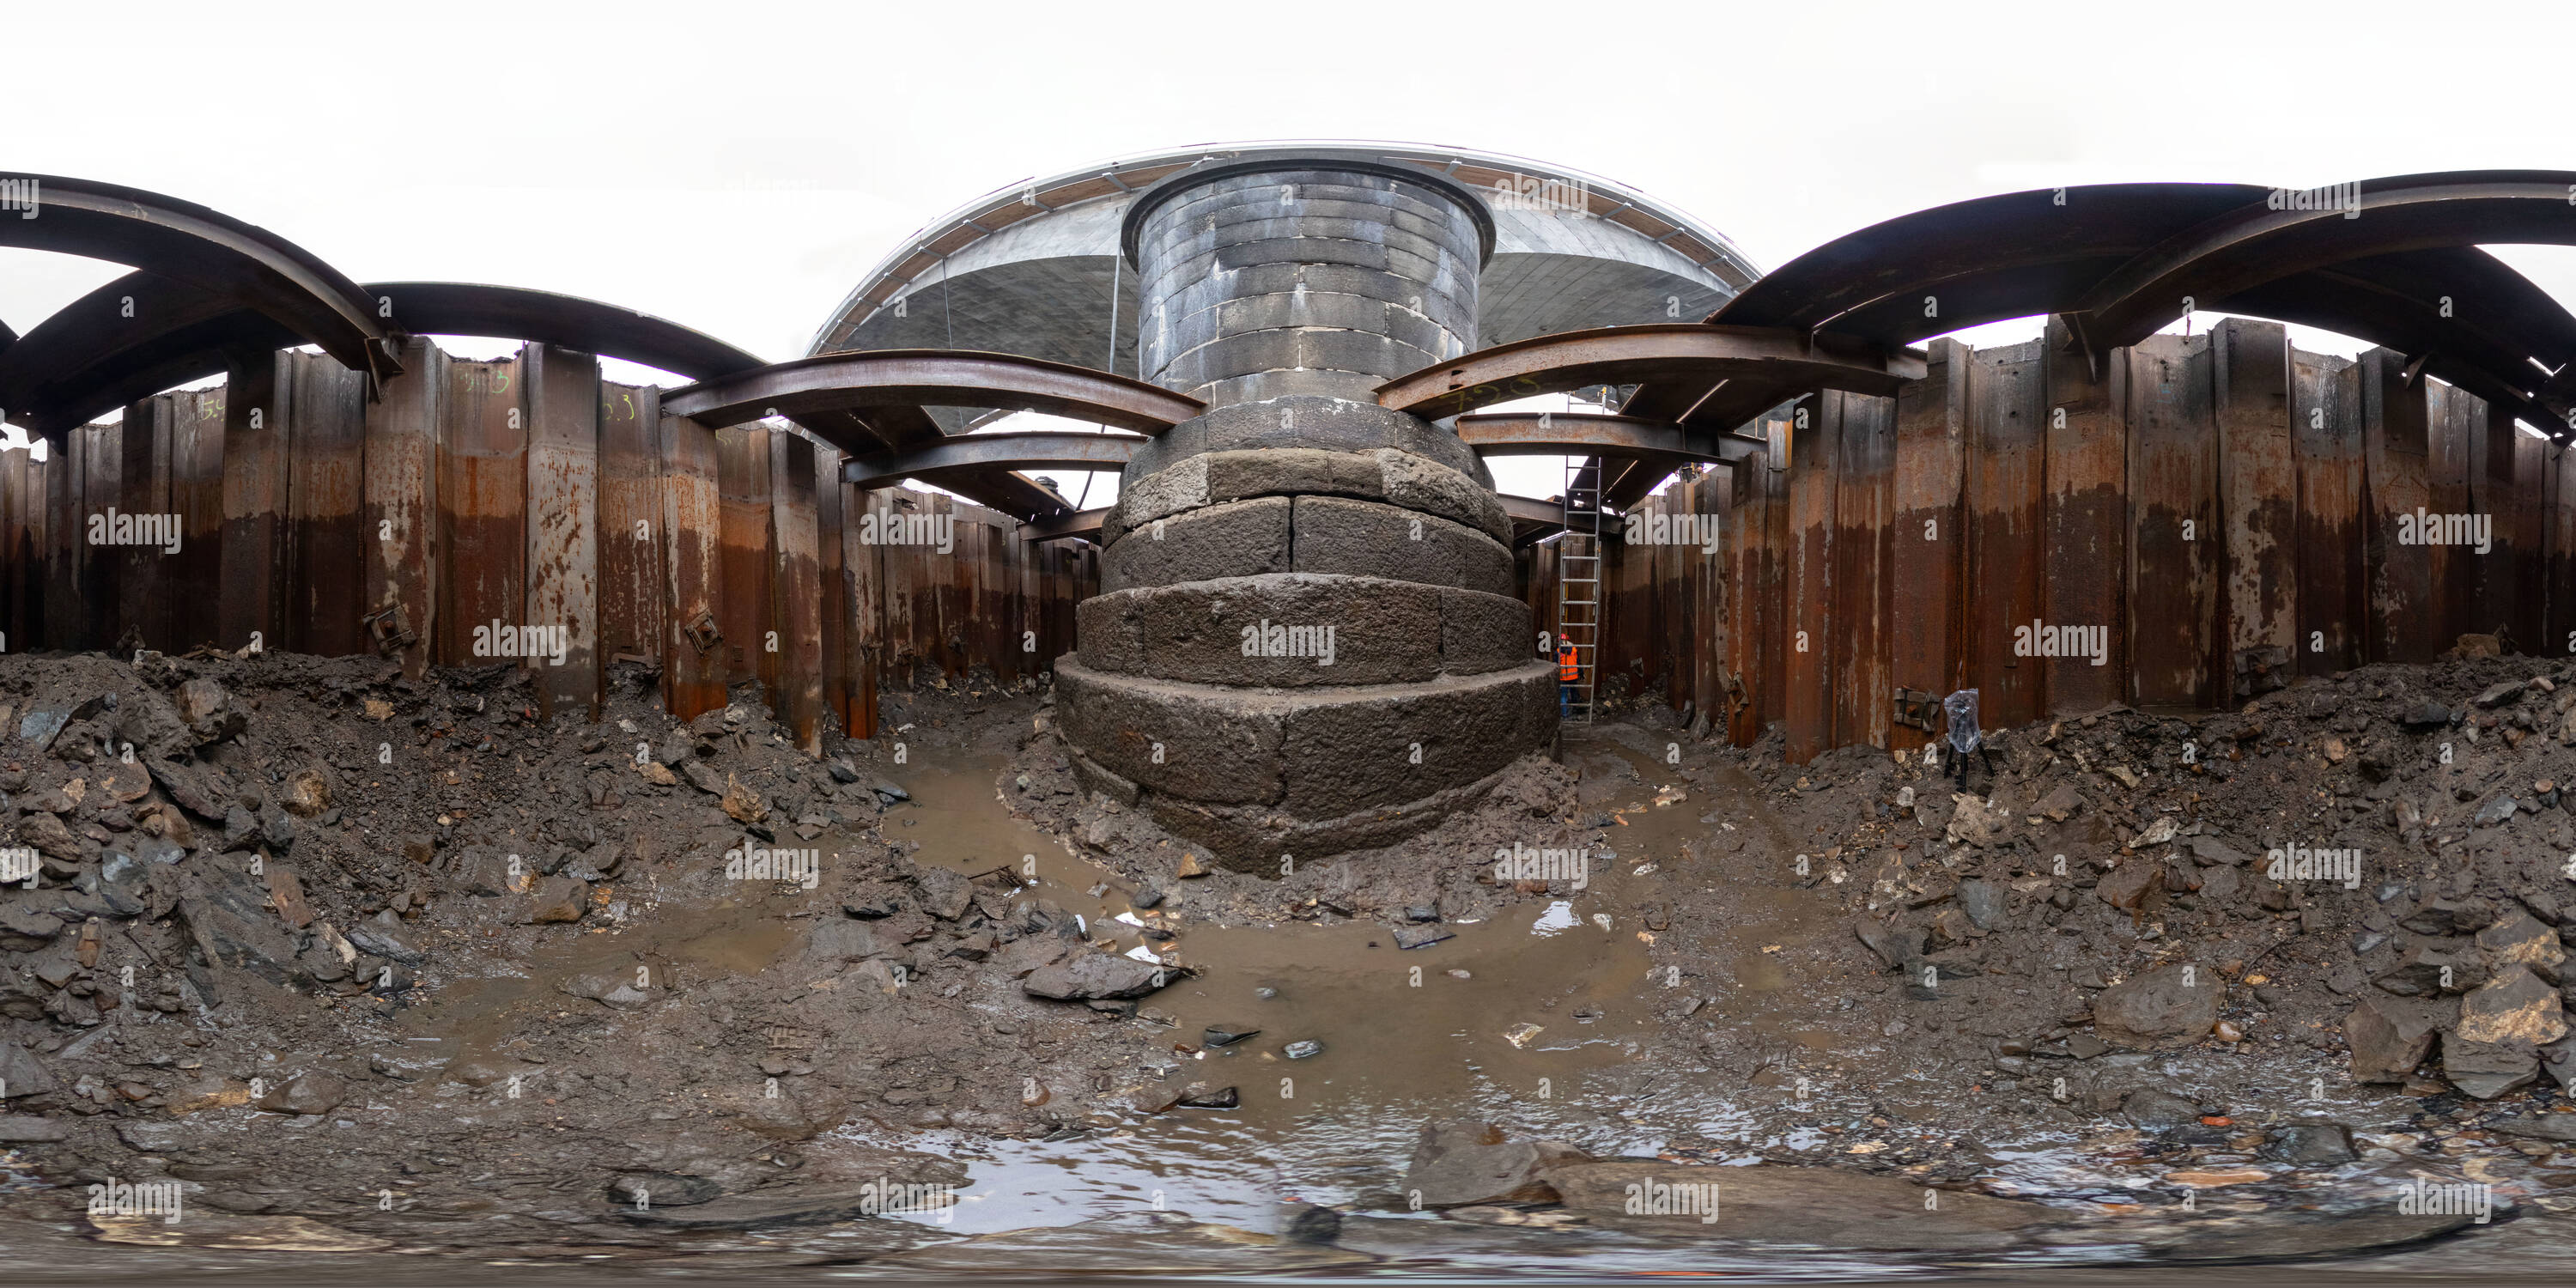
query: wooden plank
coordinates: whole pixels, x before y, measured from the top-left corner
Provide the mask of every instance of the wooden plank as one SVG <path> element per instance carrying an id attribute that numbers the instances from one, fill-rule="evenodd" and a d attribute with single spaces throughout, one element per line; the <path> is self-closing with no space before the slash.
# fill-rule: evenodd
<path id="1" fill-rule="evenodd" d="M 1733 655 L 1735 624 L 1728 610 L 1734 560 L 1725 538 L 1731 530 L 1732 479 L 1730 470 L 1722 469 L 1691 479 L 1688 504 L 1690 511 L 1701 516 L 1702 532 L 1713 522 L 1720 537 L 1714 551 L 1704 552 L 1696 545 L 1670 547 L 1660 552 L 1647 577 L 1668 563 L 1690 568 L 1696 585 L 1692 593 L 1667 596 L 1661 605 L 1675 643 L 1666 657 L 1689 660 L 1691 702 L 1716 737 L 1728 736 L 1727 659 Z M 1646 658 L 1645 670 L 1655 670 L 1656 658 Z"/>
<path id="2" fill-rule="evenodd" d="M 86 616 L 79 599 L 79 576 L 85 548 L 81 543 L 84 526 L 79 513 L 85 470 L 86 435 L 74 428 L 48 446 L 43 507 L 48 518 L 43 566 L 44 647 L 51 649 L 79 649 L 86 645 Z"/>
<path id="3" fill-rule="evenodd" d="M 521 360 L 450 362 L 434 492 L 440 518 L 437 539 L 439 577 L 433 655 L 436 664 L 456 666 L 494 665 L 503 659 L 475 650 L 475 630 L 496 623 L 518 626 L 524 605 L 526 463 L 527 441 L 521 392 Z"/>
<path id="4" fill-rule="evenodd" d="M 1834 517 L 1833 633 L 1830 640 L 1834 680 L 1834 745 L 1890 746 L 1892 651 L 1895 632 L 1893 591 L 1896 434 L 1894 401 L 1889 398 L 1844 394 L 1843 423 L 1839 444 Z"/>
<path id="5" fill-rule="evenodd" d="M 2293 405 L 2293 440 L 2297 478 L 2297 649 L 2300 674 L 2329 675 L 2362 665 L 2365 572 L 2362 518 L 2362 447 L 2358 367 L 2348 359 L 2297 353 Z"/>
<path id="6" fill-rule="evenodd" d="M 368 616 L 368 646 L 399 660 L 406 677 L 417 680 L 427 672 L 437 623 L 439 561 L 435 541 L 440 527 L 436 485 L 439 473 L 439 438 L 452 378 L 447 355 L 424 338 L 406 338 L 397 356 L 404 372 L 385 383 L 378 400 L 366 406 L 363 457 L 364 529 L 359 537 L 366 551 L 362 602 Z"/>
<path id="7" fill-rule="evenodd" d="M 837 450 L 817 444 L 815 463 L 816 549 L 821 598 L 820 605 L 823 698 L 826 709 L 845 735 L 852 726 L 848 662 L 849 606 L 844 568 L 845 557 L 842 508 L 846 488 L 840 481 L 840 467 L 845 455 Z"/>
<path id="8" fill-rule="evenodd" d="M 2047 710 L 2044 659 L 2016 653 L 2016 634 L 2043 614 L 2046 435 L 2045 374 L 2041 340 L 1975 353 L 1970 378 L 1971 427 L 1964 490 L 1967 545 L 1963 647 L 1969 686 L 1979 690 L 1980 727 L 1989 730 L 2007 728 L 2043 717 Z"/>
<path id="9" fill-rule="evenodd" d="M 30 650 L 47 647 L 46 602 L 51 581 L 52 555 L 51 500 L 61 449 L 49 443 L 46 458 L 30 460 L 25 494 L 28 552 L 25 568 L 25 593 L 27 620 L 23 648 Z"/>
<path id="10" fill-rule="evenodd" d="M 2044 619 L 2047 623 L 2103 628 L 2104 651 L 2100 665 L 2090 656 L 2046 658 L 2041 661 L 2050 711 L 2061 716 L 2089 712 L 2126 700 L 2131 688 L 2123 579 L 2115 573 L 2127 564 L 2129 442 L 2125 403 L 2127 363 L 2090 356 L 2075 342 L 2064 317 L 2051 317 L 2044 343 L 2045 398 Z"/>
<path id="11" fill-rule="evenodd" d="M 2401 539 L 2400 520 L 2424 510 L 2431 498 L 2426 386 L 2403 379 L 2404 356 L 2375 348 L 2359 356 L 2364 468 L 2365 563 L 2367 568 L 2365 655 L 2366 662 L 2427 662 L 2450 645 L 2438 620 L 2429 546 Z"/>
<path id="12" fill-rule="evenodd" d="M 922 585 L 925 570 L 921 546 L 891 543 L 880 540 L 877 546 L 883 579 L 883 646 L 879 657 L 882 683 L 889 687 L 914 688 L 916 668 L 923 659 L 922 640 L 936 628 L 935 606 L 927 603 Z M 902 519 L 928 510 L 933 499 L 929 494 L 899 486 L 877 492 L 882 515 Z"/>
<path id="13" fill-rule="evenodd" d="M 294 352 L 288 355 L 295 412 L 288 439 L 286 648 L 327 657 L 366 651 L 364 584 L 368 560 L 360 532 L 364 502 L 364 459 L 367 377 L 321 354 Z"/>
<path id="14" fill-rule="evenodd" d="M 79 585 L 86 647 L 115 652 L 122 627 L 118 617 L 121 574 L 127 554 L 103 529 L 122 497 L 123 417 L 112 420 L 93 424 L 76 431 L 85 437 L 78 522 L 82 525 Z M 92 530 L 93 520 L 101 527 Z"/>
<path id="15" fill-rule="evenodd" d="M 2473 509 L 2472 453 L 2483 433 L 2486 416 L 2483 401 L 2455 388 L 2419 377 L 2418 385 L 2426 403 L 2428 508 L 2431 515 L 2470 515 Z M 2432 544 L 2428 549 L 2435 618 L 2441 647 L 2447 649 L 2463 633 L 2492 631 L 2498 622 L 2479 619 L 2480 564 L 2486 559 L 2471 545 Z"/>
<path id="16" fill-rule="evenodd" d="M 184 532 L 183 547 L 170 573 L 182 585 L 203 588 L 204 593 L 181 596 L 170 607 L 174 647 L 184 650 L 217 643 L 222 635 L 222 594 L 226 423 L 229 389 L 228 385 L 179 394 L 172 450 L 172 495 Z"/>
<path id="17" fill-rule="evenodd" d="M 686 720 L 726 705 L 727 680 L 726 643 L 719 636 L 721 502 L 718 479 L 720 450 L 717 432 L 691 419 L 663 416 L 659 435 L 660 473 L 663 483 L 663 564 L 669 583 L 662 648 L 664 703 L 675 719 Z"/>
<path id="18" fill-rule="evenodd" d="M 1794 641 L 1789 632 L 1782 557 L 1788 543 L 1787 468 L 1773 468 L 1774 456 L 1785 457 L 1791 440 L 1784 421 L 1772 442 L 1780 449 L 1758 449 L 1739 470 L 1737 496 L 1747 510 L 1738 562 L 1747 604 L 1740 676 L 1747 700 L 1733 725 L 1735 745 L 1750 746 L 1784 717 L 1786 654 Z"/>
<path id="19" fill-rule="evenodd" d="M 542 719 L 566 713 L 596 724 L 601 700 L 598 570 L 599 460 L 601 393 L 598 361 L 593 355 L 553 346 L 531 344 L 522 351 L 526 436 L 525 621 L 557 634 L 562 654 L 530 659 Z"/>
<path id="20" fill-rule="evenodd" d="M 185 531 L 176 527 L 171 488 L 171 454 L 175 419 L 186 394 L 166 393 L 127 406 L 124 415 L 117 508 L 125 514 L 171 523 L 178 540 L 174 548 L 140 543 L 123 547 L 116 606 L 120 638 L 132 640 L 137 646 L 166 651 L 172 646 L 171 612 L 185 583 L 164 577 L 185 547 Z"/>
<path id="21" fill-rule="evenodd" d="M 756 681 L 766 693 L 775 689 L 775 640 L 769 620 L 771 545 L 769 429 L 754 427 L 728 427 L 717 431 L 718 479 L 720 491 L 718 619 L 724 641 L 727 684 Z"/>
<path id="22" fill-rule="evenodd" d="M 850 689 L 846 726 L 850 737 L 863 740 L 873 738 L 876 728 L 880 657 L 884 646 L 883 619 L 885 592 L 880 546 L 869 538 L 873 530 L 867 521 L 881 494 L 838 482 L 834 474 L 835 485 L 843 497 L 842 571 L 846 601 L 850 607 L 849 631 L 845 641 Z"/>
<path id="23" fill-rule="evenodd" d="M 769 435 L 772 545 L 770 622 L 778 637 L 770 703 L 790 729 L 797 745 L 809 755 L 820 755 L 823 705 L 823 655 L 816 461 L 814 443 L 798 434 L 779 430 Z"/>
<path id="24" fill-rule="evenodd" d="M 29 518 L 30 557 L 28 567 L 28 627 L 25 647 L 29 650 L 54 647 L 48 619 L 49 601 L 54 600 L 53 571 L 57 562 L 54 552 L 54 500 L 63 471 L 64 448 L 57 442 L 45 443 L 45 458 L 31 462 L 27 499 Z"/>
<path id="25" fill-rule="evenodd" d="M 1958 341 L 1942 337 L 1929 343 L 1926 377 L 1905 383 L 1896 398 L 1895 536 L 1890 555 L 1893 586 L 1890 692 L 1880 698 L 1891 701 L 1897 687 L 1941 696 L 1963 685 L 1963 580 L 1966 543 L 1962 504 L 1965 477 L 1971 355 Z M 1902 751 L 1920 748 L 1933 735 L 1902 724 L 1891 729 L 1891 747 Z"/>
<path id="26" fill-rule="evenodd" d="M 76 427 L 49 445 L 46 475 L 47 552 L 44 563 L 44 646 L 49 649 L 80 649 L 88 646 L 87 613 L 81 598 L 82 569 L 86 561 L 85 524 L 82 507 L 89 436 Z"/>
<path id="27" fill-rule="evenodd" d="M 2547 542 L 2544 646 L 2543 655 L 2576 656 L 2576 450 L 2553 443 L 2543 448 L 2542 473 L 2547 485 L 2545 529 Z"/>
<path id="28" fill-rule="evenodd" d="M 2286 327 L 2274 322 L 2229 318 L 2211 331 L 2213 412 L 2217 427 L 2223 537 L 2222 657 L 2223 695 L 2231 705 L 2285 686 L 2291 674 L 2297 615 L 2297 468 L 2290 424 L 2294 382 Z"/>
<path id="29" fill-rule="evenodd" d="M 223 462 L 223 517 L 219 644 L 228 649 L 241 649 L 257 639 L 265 649 L 281 647 L 287 599 L 285 520 L 292 383 L 283 352 L 237 356 L 229 366 Z"/>
<path id="30" fill-rule="evenodd" d="M 2214 423 L 2213 362 L 2206 337 L 2154 336 L 2127 351 L 2131 464 L 2129 595 L 2135 705 L 2150 709 L 2213 709 L 2221 703 L 2216 631 L 2220 612 L 2219 564 L 2224 542 L 2217 525 L 2217 447 Z"/>
<path id="31" fill-rule="evenodd" d="M 2545 655 L 2549 646 L 2546 615 L 2547 505 L 2545 440 L 2518 430 L 2509 412 L 2491 406 L 2489 414 L 2503 423 L 2502 441 L 2511 443 L 2512 455 L 2509 480 L 2503 484 L 2507 499 L 2503 503 L 2512 516 L 2512 554 L 2505 616 L 2518 650 Z M 2497 518 L 2500 539 L 2506 523 L 2502 513 Z"/>
<path id="32" fill-rule="evenodd" d="M 30 496 L 31 448 L 19 447 L 0 451 L 0 569 L 5 569 L 5 578 L 0 578 L 0 611 L 6 614 L 0 621 L 0 653 L 36 648 L 36 637 L 30 633 L 32 589 L 35 570 L 39 565 L 30 527 Z"/>
<path id="33" fill-rule="evenodd" d="M 599 646 L 603 674 L 621 659 L 660 667 L 665 629 L 666 574 L 663 565 L 663 495 L 658 438 L 662 422 L 658 387 L 601 382 L 599 403 L 598 552 Z"/>
<path id="34" fill-rule="evenodd" d="M 1784 661 L 1784 760 L 1802 765 L 1833 744 L 1833 643 L 1844 624 L 1836 620 L 1832 581 L 1837 473 L 1845 418 L 1845 400 L 1840 391 L 1827 391 L 1799 406 L 1792 422 L 1788 484 L 1789 538 L 1784 569 L 1789 648 Z"/>

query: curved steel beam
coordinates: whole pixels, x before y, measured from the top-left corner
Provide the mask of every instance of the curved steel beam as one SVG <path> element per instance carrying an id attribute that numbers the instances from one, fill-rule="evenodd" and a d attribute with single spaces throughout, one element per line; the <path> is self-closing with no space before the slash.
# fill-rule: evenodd
<path id="1" fill-rule="evenodd" d="M 227 371 L 227 353 L 275 350 L 303 343 L 302 338 L 276 320 L 200 289 L 139 271 L 119 278 L 64 306 L 0 354 L 0 409 L 33 435 L 51 438 L 145 396 Z"/>
<path id="2" fill-rule="evenodd" d="M 369 284 L 363 288 L 399 330 L 411 334 L 490 336 L 542 343 L 622 359 L 701 381 L 763 365 L 756 355 L 703 333 L 656 316 L 579 297 L 522 288 L 470 283 L 403 282 Z"/>
<path id="3" fill-rule="evenodd" d="M 1498 493 L 1498 498 L 1513 526 L 1513 546 L 1519 548 L 1563 530 L 1563 513 L 1561 505 L 1552 501 Z"/>
<path id="4" fill-rule="evenodd" d="M 2576 317 L 2501 262 L 2460 243 L 2459 226 L 2476 222 L 2475 240 L 2569 240 L 2576 221 L 2564 175 L 2553 172 L 2494 172 L 2381 180 L 2360 186 L 2370 216 L 2345 221 L 2339 212 L 2274 212 L 2268 188 L 2220 184 L 2096 185 L 2007 194 L 1917 212 L 1838 238 L 1760 280 L 1709 319 L 1720 324 L 1826 327 L 1869 343 L 1894 346 L 1993 321 L 2076 311 L 2096 302 L 2109 281 L 2195 239 L 2220 241 L 2264 217 L 2310 228 L 2317 247 L 2280 260 L 2257 253 L 2232 278 L 2210 278 L 2194 301 L 2202 309 L 2318 326 L 2418 356 L 2435 355 L 2427 368 L 2537 424 L 2564 425 L 2572 394 L 2525 358 L 2562 373 L 2576 357 Z M 1642 389 L 1623 410 L 1671 416 L 1694 389 Z M 2139 338 L 2137 328 L 2109 335 L 2097 319 L 2078 319 L 2076 335 L 2096 351 Z M 1687 418 L 1693 423 L 1727 424 L 1740 408 L 1711 402 Z M 2373 232 L 2378 213 L 2400 216 Z M 2441 317 L 2444 296 L 2461 306 Z"/>
<path id="5" fill-rule="evenodd" d="M 714 426 L 736 424 L 770 413 L 789 415 L 895 406 L 953 406 L 1040 411 L 1152 434 L 1201 414 L 1206 405 L 1198 399 L 1098 370 L 1008 355 L 930 350 L 887 350 L 824 354 L 735 373 L 665 393 L 664 414 L 686 416 Z"/>
<path id="6" fill-rule="evenodd" d="M 1537 455 L 1638 458 L 1661 461 L 1666 472 L 1682 461 L 1730 462 L 1749 454 L 1760 441 L 1694 432 L 1674 423 L 1619 415 L 1550 412 L 1469 415 L 1454 422 L 1459 439 L 1484 456 Z"/>
<path id="7" fill-rule="evenodd" d="M 1840 336 L 1780 329 L 1677 323 L 1568 332 L 1484 349 L 1386 382 L 1377 388 L 1380 405 L 1428 418 L 1445 418 L 1499 402 L 1599 385 L 1742 382 L 1772 389 L 1833 388 L 1888 395 L 1904 380 L 1923 376 L 1923 356 L 1860 343 Z"/>
<path id="8" fill-rule="evenodd" d="M 1067 512 L 1026 522 L 1017 534 L 1024 540 L 1035 542 L 1072 537 L 1084 538 L 1097 543 L 1106 518 L 1114 507 L 1103 507 Z"/>
<path id="9" fill-rule="evenodd" d="M 2104 349 L 2131 344 L 2184 314 L 2187 301 L 2217 300 L 2301 272 L 2378 254 L 2482 244 L 2576 244 L 2576 171 L 2461 171 L 2368 180 L 2328 191 L 2327 209 L 2281 210 L 2277 191 L 2161 240 L 2106 276 L 2079 303 L 2089 344 Z"/>
<path id="10" fill-rule="evenodd" d="M 0 405 L 33 432 L 52 435 L 151 393 L 226 371 L 225 352 L 281 348 L 303 342 L 300 336 L 258 311 L 185 283 L 141 271 L 110 282 L 60 310 L 0 356 Z M 359 286 L 394 333 L 492 336 L 546 344 L 624 359 L 698 380 L 761 366 L 758 356 L 694 330 L 638 311 L 566 295 L 485 284 L 406 282 Z"/>
<path id="11" fill-rule="evenodd" d="M 1944 297 L 1956 282 L 2001 273 L 2044 276 L 2061 266 L 2122 260 L 2180 230 L 2265 198 L 2266 188 L 2231 184 L 2141 183 L 2033 190 L 1970 200 L 1907 214 L 1839 237 L 1808 252 L 1752 284 L 1708 320 L 1727 324 L 1853 330 L 1835 319 L 1892 296 L 1910 300 L 1919 314 L 1922 294 Z M 1935 334 L 1970 324 L 1953 321 L 1925 333 Z M 1943 317 L 1957 316 L 1943 297 L 1938 310 Z"/>
<path id="12" fill-rule="evenodd" d="M 909 477 L 936 484 L 943 475 L 1043 468 L 1114 472 L 1124 467 L 1143 438 L 1063 431 L 1033 431 L 955 436 L 922 448 L 850 458 L 842 464 L 842 480 L 866 488 L 880 488 Z"/>
<path id="13" fill-rule="evenodd" d="M 313 255 L 269 232 L 203 207 L 160 194 L 61 176 L 0 173 L 0 184 L 12 184 L 11 192 L 33 194 L 33 218 L 0 217 L 0 245 L 61 252 L 128 265 L 254 310 L 376 382 L 399 371 L 383 342 L 389 333 L 376 316 L 373 304 L 357 285 Z"/>

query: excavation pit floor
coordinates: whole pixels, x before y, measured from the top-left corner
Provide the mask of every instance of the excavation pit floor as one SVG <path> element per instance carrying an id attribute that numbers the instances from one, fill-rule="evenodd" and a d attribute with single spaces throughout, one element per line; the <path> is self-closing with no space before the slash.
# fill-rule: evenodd
<path id="1" fill-rule="evenodd" d="M 889 697 L 886 733 L 813 762 L 778 743 L 752 700 L 685 727 L 659 716 L 640 680 L 596 726 L 537 726 L 499 673 L 404 684 L 352 659 L 184 663 L 244 711 L 217 739 L 168 735 L 169 781 L 126 800 L 119 761 L 77 753 L 181 681 L 90 658 L 9 660 L 7 728 L 107 689 L 122 701 L 6 747 L 8 789 L 51 861 L 34 890 L 8 893 L 9 1037 L 52 1085 L 14 1098 L 0 1157 L 0 1248 L 30 1283 L 265 1274 L 441 1281 L 469 1264 L 542 1280 L 612 1273 L 714 1278 L 1062 1273 L 2108 1278 L 2160 1266 L 2209 1281 L 2445 1273 L 2470 1256 L 2502 1278 L 2576 1272 L 2570 1103 L 2550 1074 L 2479 1100 L 2423 1071 L 2403 1083 L 2355 1083 L 2329 1028 L 2356 1002 L 2346 925 L 2460 863 L 2434 821 L 2424 864 L 2236 916 L 2206 884 L 2132 910 L 2109 903 L 2163 797 L 2086 783 L 2087 807 L 2051 821 L 2040 798 L 2066 780 L 2042 728 L 2008 732 L 1970 810 L 1943 776 L 1874 752 L 1799 766 L 1693 739 L 1655 711 L 1567 729 L 1557 761 L 1527 761 L 1484 808 L 1389 850 L 1315 861 L 1279 878 L 1212 870 L 1113 802 L 1075 790 L 1043 695 L 970 686 Z M 1701 1185 L 1748 1216 L 1703 1225 L 1573 1192 L 1423 1193 L 1432 1138 L 1545 1143 L 1579 1171 Z M 2133 1049 L 2087 1040 L 2116 988 L 2174 961 L 2207 962 L 2237 1030 Z M 2515 898 L 2522 860 L 2564 844 L 2556 809 L 2459 835 L 2494 880 L 2402 897 L 2442 908 Z M 2174 774 L 2192 824 L 2243 842 L 2254 814 L 2298 794 L 2259 749 L 2232 782 Z M 1071 963 L 1134 962 L 1163 980 L 1087 1001 L 1035 995 Z M 1802 1213 L 1911 1206 L 1872 1230 L 1756 1214 L 1789 1182 L 1830 1187 Z M 90 1210 L 91 1187 L 176 1185 L 183 1219 Z M 1941 982 L 1922 990 L 1859 927 L 1915 931 Z M 2474 1187 L 2484 1214 L 2400 1210 L 2425 1185 Z M 2351 704 L 2292 691 L 2269 728 L 2297 740 L 2305 714 Z M 1579 869 L 1497 869 L 1496 852 L 1580 853 Z M 183 854 L 134 879 L 132 854 L 184 835 Z M 2407 684 L 2492 689 L 2492 676 L 2416 672 Z M 2514 740 L 2514 753 L 2554 773 L 2555 739 Z M 2069 851 L 2094 881 L 2041 879 Z M 363 753 L 402 740 L 392 771 Z"/>

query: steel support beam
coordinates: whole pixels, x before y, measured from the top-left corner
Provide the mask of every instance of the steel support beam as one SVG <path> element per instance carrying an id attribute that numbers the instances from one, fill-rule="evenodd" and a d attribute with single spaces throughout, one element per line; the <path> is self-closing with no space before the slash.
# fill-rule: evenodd
<path id="1" fill-rule="evenodd" d="M 1550 412 L 1461 416 L 1454 425 L 1461 440 L 1484 456 L 1537 455 L 1644 458 L 1662 461 L 1667 472 L 1676 464 L 1689 460 L 1728 463 L 1748 455 L 1761 442 L 1735 436 L 1696 432 L 1671 423 L 1618 415 Z"/>
<path id="2" fill-rule="evenodd" d="M 1377 388 L 1380 405 L 1428 418 L 1452 417 L 1491 404 L 1596 385 L 1697 384 L 1703 389 L 1721 382 L 1784 390 L 1819 387 L 1889 395 L 1906 379 L 1919 378 L 1924 368 L 1920 354 L 1889 350 L 1836 336 L 1781 329 L 1683 323 L 1611 328 L 1551 335 L 1481 350 L 1389 381 Z"/>
<path id="3" fill-rule="evenodd" d="M 152 192 L 60 176 L 0 173 L 13 195 L 33 197 L 32 217 L 0 219 L 0 245 L 58 252 L 129 265 L 257 311 L 350 367 L 368 374 L 371 389 L 396 370 L 386 340 L 389 333 L 360 287 L 310 253 L 264 230 L 198 205 Z"/>
<path id="4" fill-rule="evenodd" d="M 710 424 L 738 424 L 764 415 L 932 406 L 991 407 L 1040 411 L 1153 435 L 1205 410 L 1201 400 L 1093 369 L 1008 355 L 927 350 L 888 350 L 824 354 L 731 374 L 668 392 L 665 410 Z"/>
<path id="5" fill-rule="evenodd" d="M 849 459 L 842 464 L 842 481 L 866 488 L 882 488 L 907 477 L 937 483 L 942 476 L 962 472 L 988 472 L 1042 468 L 1108 471 L 1123 469 L 1141 439 L 1093 433 L 1035 431 L 954 436 L 925 447 Z"/>

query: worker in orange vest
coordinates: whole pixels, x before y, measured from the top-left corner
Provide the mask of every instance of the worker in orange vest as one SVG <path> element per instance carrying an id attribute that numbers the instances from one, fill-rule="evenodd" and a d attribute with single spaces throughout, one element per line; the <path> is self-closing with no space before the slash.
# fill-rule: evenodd
<path id="1" fill-rule="evenodd" d="M 1576 645 L 1561 635 L 1558 640 L 1557 659 L 1560 684 L 1560 717 L 1570 717 L 1572 705 L 1580 679 Z"/>

